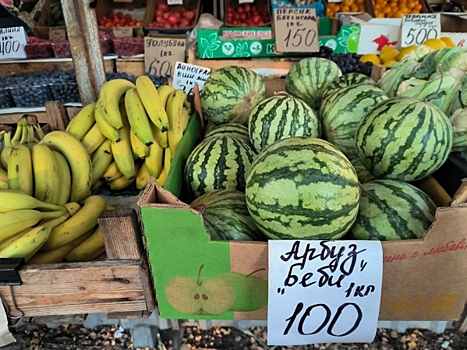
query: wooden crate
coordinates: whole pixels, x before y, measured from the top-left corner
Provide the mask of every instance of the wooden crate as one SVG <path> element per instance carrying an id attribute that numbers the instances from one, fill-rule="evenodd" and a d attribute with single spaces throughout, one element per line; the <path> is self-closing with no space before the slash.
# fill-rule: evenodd
<path id="1" fill-rule="evenodd" d="M 144 56 L 140 58 L 120 58 L 116 60 L 116 71 L 119 73 L 123 73 L 130 74 L 135 76 L 139 76 L 144 74 L 145 70 Z"/>

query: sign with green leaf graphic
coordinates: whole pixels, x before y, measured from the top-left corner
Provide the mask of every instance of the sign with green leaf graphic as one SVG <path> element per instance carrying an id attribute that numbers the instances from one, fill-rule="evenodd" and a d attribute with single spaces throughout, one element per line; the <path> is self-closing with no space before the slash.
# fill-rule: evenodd
<path id="1" fill-rule="evenodd" d="M 360 25 L 345 25 L 341 27 L 341 28 L 337 36 L 324 36 L 319 38 L 319 46 L 326 46 L 332 49 L 336 53 L 357 53 L 360 31 Z"/>

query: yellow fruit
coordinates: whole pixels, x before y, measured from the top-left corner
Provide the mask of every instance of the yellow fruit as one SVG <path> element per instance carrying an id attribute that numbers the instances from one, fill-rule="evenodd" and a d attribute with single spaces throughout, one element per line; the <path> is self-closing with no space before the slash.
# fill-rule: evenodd
<path id="1" fill-rule="evenodd" d="M 386 50 L 383 52 L 382 50 L 379 57 L 382 63 L 384 64 L 387 62 L 394 60 L 398 57 L 399 53 L 399 51 L 398 50 L 394 48 L 391 48 Z"/>
<path id="2" fill-rule="evenodd" d="M 433 39 L 429 39 L 424 42 L 423 45 L 427 46 L 435 50 L 439 50 L 448 46 L 446 44 L 443 40 L 435 38 L 431 38 Z"/>
<path id="3" fill-rule="evenodd" d="M 397 63 L 397 61 L 395 60 L 388 60 L 390 61 L 386 61 L 383 65 L 388 68 L 391 68 L 393 64 Z"/>
<path id="4" fill-rule="evenodd" d="M 361 62 L 372 62 L 374 64 L 379 64 L 381 63 L 379 57 L 375 54 L 364 54 L 360 59 Z"/>
<path id="5" fill-rule="evenodd" d="M 456 47 L 455 43 L 454 42 L 451 38 L 447 37 L 443 37 L 439 39 L 441 40 L 447 45 L 445 46 L 451 48 Z"/>
<path id="6" fill-rule="evenodd" d="M 399 54 L 396 59 L 398 61 L 400 61 L 407 55 L 411 52 L 417 49 L 419 47 L 415 45 L 413 45 L 411 46 L 405 47 L 400 50 Z"/>

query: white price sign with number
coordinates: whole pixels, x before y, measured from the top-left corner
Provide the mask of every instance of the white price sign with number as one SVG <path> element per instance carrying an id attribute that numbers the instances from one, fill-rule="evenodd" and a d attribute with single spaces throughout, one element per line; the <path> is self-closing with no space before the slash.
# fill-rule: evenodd
<path id="1" fill-rule="evenodd" d="M 268 339 L 268 345 L 287 346 L 326 343 L 371 342 L 376 334 L 382 287 L 382 273 L 383 255 L 381 241 L 273 241 L 269 240 Z"/>
<path id="2" fill-rule="evenodd" d="M 0 59 L 23 58 L 27 58 L 24 47 L 27 43 L 27 38 L 23 27 L 12 27 L 10 28 L 0 28 Z"/>
<path id="3" fill-rule="evenodd" d="M 168 0 L 167 3 L 169 5 L 183 5 L 183 0 Z"/>
<path id="4" fill-rule="evenodd" d="M 433 38 L 439 38 L 441 30 L 440 13 L 435 13 L 431 14 L 414 14 L 404 15 L 402 21 L 401 42 L 401 46 L 405 47 L 413 45 L 420 45 L 427 40 Z"/>
<path id="5" fill-rule="evenodd" d="M 198 84 L 199 91 L 201 91 L 203 87 L 205 82 L 211 73 L 211 69 L 186 63 L 180 62 L 176 62 L 173 77 L 173 87 L 177 89 L 183 89 L 187 94 L 191 93 L 195 85 Z"/>

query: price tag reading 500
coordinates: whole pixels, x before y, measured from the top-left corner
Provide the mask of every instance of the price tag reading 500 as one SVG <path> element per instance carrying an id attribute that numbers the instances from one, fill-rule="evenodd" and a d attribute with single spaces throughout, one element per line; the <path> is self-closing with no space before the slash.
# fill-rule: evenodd
<path id="1" fill-rule="evenodd" d="M 376 333 L 381 294 L 382 274 L 382 250 L 380 241 L 269 241 L 269 288 L 268 311 L 268 345 L 301 345 L 318 343 L 371 342 Z"/>
<path id="2" fill-rule="evenodd" d="M 441 29 L 440 18 L 440 14 L 438 13 L 436 14 L 412 14 L 403 16 L 402 25 L 402 46 L 404 47 L 414 45 L 419 45 L 423 44 L 426 40 L 434 38 L 439 38 Z"/>

